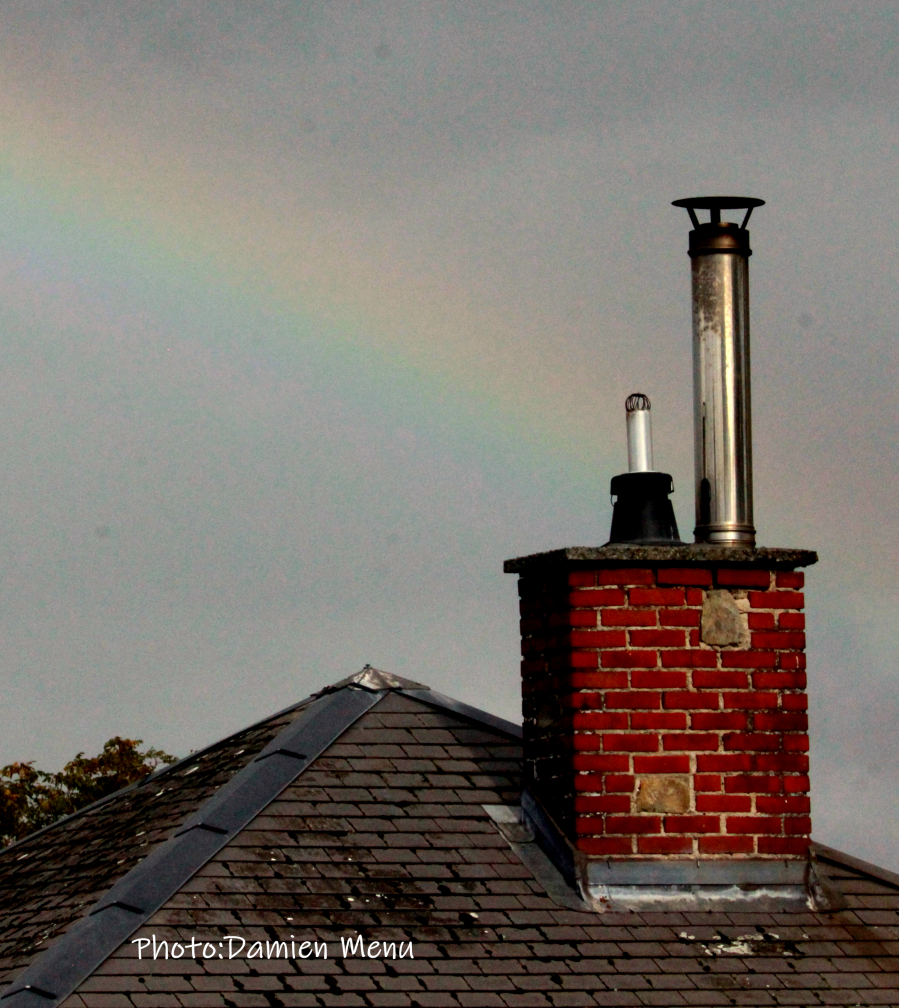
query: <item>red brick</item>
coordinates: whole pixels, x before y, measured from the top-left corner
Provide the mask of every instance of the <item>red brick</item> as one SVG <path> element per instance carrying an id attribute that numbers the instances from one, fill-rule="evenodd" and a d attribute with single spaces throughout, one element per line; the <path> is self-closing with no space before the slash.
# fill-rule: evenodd
<path id="1" fill-rule="evenodd" d="M 602 747 L 601 742 L 602 736 L 599 734 L 584 732 L 578 732 L 573 739 L 573 748 L 578 751 L 599 751 Z"/>
<path id="2" fill-rule="evenodd" d="M 652 571 L 645 568 L 615 568 L 599 570 L 597 579 L 598 583 L 604 585 L 652 585 L 654 581 Z"/>
<path id="3" fill-rule="evenodd" d="M 810 800 L 808 796 L 802 795 L 778 796 L 760 795 L 756 799 L 756 807 L 759 812 L 765 814 L 808 813 L 810 809 Z"/>
<path id="4" fill-rule="evenodd" d="M 605 752 L 653 752 L 658 751 L 658 736 L 651 734 L 605 734 L 603 738 L 602 747 Z"/>
<path id="5" fill-rule="evenodd" d="M 625 692 L 608 692 L 605 696 L 606 707 L 612 709 L 627 709 L 658 710 L 661 705 L 661 694 L 653 691 L 629 691 Z"/>
<path id="6" fill-rule="evenodd" d="M 716 833 L 720 831 L 720 817 L 708 815 L 682 815 L 678 816 L 665 816 L 665 833 Z"/>
<path id="7" fill-rule="evenodd" d="M 756 689 L 805 689 L 807 682 L 806 673 L 802 671 L 766 671 L 753 673 L 753 684 Z"/>
<path id="8" fill-rule="evenodd" d="M 804 712 L 788 713 L 774 712 L 776 713 L 759 712 L 754 715 L 754 728 L 759 731 L 778 731 L 785 732 L 798 731 L 803 732 L 808 730 L 808 717 Z"/>
<path id="9" fill-rule="evenodd" d="M 574 668 L 597 668 L 599 664 L 599 656 L 598 652 L 582 651 L 573 651 L 569 658 L 570 666 Z"/>
<path id="10" fill-rule="evenodd" d="M 805 649 L 806 642 L 805 633 L 798 631 L 772 631 L 770 632 L 754 632 L 751 636 L 751 643 L 753 648 L 796 649 Z"/>
<path id="11" fill-rule="evenodd" d="M 626 794 L 607 794 L 605 795 L 576 795 L 575 800 L 575 811 L 579 813 L 625 813 L 630 811 L 630 797 Z"/>
<path id="12" fill-rule="evenodd" d="M 626 729 L 630 727 L 628 714 L 624 711 L 618 712 L 590 712 L 576 713 L 573 718 L 573 727 L 577 730 L 583 729 L 604 730 Z"/>
<path id="13" fill-rule="evenodd" d="M 748 674 L 743 671 L 728 669 L 716 669 L 712 671 L 706 670 L 697 670 L 692 673 L 692 685 L 698 689 L 706 688 L 715 689 L 748 689 Z"/>
<path id="14" fill-rule="evenodd" d="M 717 664 L 717 652 L 709 650 L 693 649 L 689 650 L 682 650 L 664 651 L 661 656 L 663 667 L 692 668 L 714 668 Z"/>
<path id="15" fill-rule="evenodd" d="M 722 787 L 722 779 L 719 775 L 696 774 L 693 779 L 694 790 L 697 792 L 720 792 Z"/>
<path id="16" fill-rule="evenodd" d="M 724 778 L 724 789 L 727 794 L 750 794 L 779 793 L 782 789 L 782 782 L 777 776 L 741 774 Z"/>
<path id="17" fill-rule="evenodd" d="M 697 568 L 659 568 L 657 580 L 659 585 L 677 585 L 708 586 L 712 584 L 712 575 L 710 570 Z"/>
<path id="18" fill-rule="evenodd" d="M 780 652 L 778 662 L 778 667 L 782 669 L 788 669 L 793 670 L 806 668 L 806 657 L 804 652 Z"/>
<path id="19" fill-rule="evenodd" d="M 632 835 L 657 833 L 661 832 L 661 816 L 638 816 L 634 815 L 624 816 L 611 815 L 606 817 L 606 833 L 613 834 L 627 834 Z"/>
<path id="20" fill-rule="evenodd" d="M 580 648 L 626 647 L 626 630 L 620 630 L 574 631 L 569 634 L 569 642 L 571 647 Z"/>
<path id="21" fill-rule="evenodd" d="M 807 752 L 809 749 L 809 740 L 808 736 L 804 734 L 796 735 L 790 735 L 784 736 L 783 743 L 783 751 L 792 753 L 797 752 Z"/>
<path id="22" fill-rule="evenodd" d="M 589 774 L 581 773 L 574 776 L 574 790 L 584 792 L 602 792 L 605 780 L 603 774 Z"/>
<path id="23" fill-rule="evenodd" d="M 806 792 L 809 790 L 810 784 L 808 776 L 804 775 L 786 775 L 783 779 L 784 790 L 789 793 Z"/>
<path id="24" fill-rule="evenodd" d="M 724 692 L 723 696 L 723 708 L 728 709 L 745 710 L 772 709 L 778 706 L 778 694 L 771 692 L 752 692 L 738 693 Z"/>
<path id="25" fill-rule="evenodd" d="M 597 671 L 595 672 L 576 672 L 571 674 L 570 683 L 572 688 L 581 689 L 595 689 L 626 688 L 628 684 L 628 677 L 626 671 Z"/>
<path id="26" fill-rule="evenodd" d="M 619 589 L 593 589 L 569 592 L 569 604 L 572 608 L 587 607 L 622 606 L 626 603 L 625 591 Z"/>
<path id="27" fill-rule="evenodd" d="M 683 606 L 685 599 L 685 594 L 683 588 L 633 588 L 629 590 L 630 605 Z"/>
<path id="28" fill-rule="evenodd" d="M 586 816 L 580 815 L 575 817 L 575 830 L 576 834 L 581 836 L 602 834 L 604 831 L 604 821 L 602 816 Z"/>
<path id="29" fill-rule="evenodd" d="M 540 674 L 546 670 L 546 662 L 541 660 L 526 660 L 521 662 L 521 671 L 523 675 L 536 674 Z"/>
<path id="30" fill-rule="evenodd" d="M 756 592 L 750 591 L 748 595 L 751 607 L 762 609 L 802 609 L 804 605 L 804 597 L 802 592 L 780 591 Z"/>
<path id="31" fill-rule="evenodd" d="M 808 838 L 773 836 L 763 836 L 758 838 L 758 851 L 763 854 L 805 856 L 808 850 L 809 842 Z"/>
<path id="32" fill-rule="evenodd" d="M 596 610 L 569 610 L 567 614 L 568 621 L 568 625 L 572 627 L 584 628 L 597 626 L 598 614 Z"/>
<path id="33" fill-rule="evenodd" d="M 685 710 L 718 710 L 720 706 L 720 694 L 716 692 L 684 691 L 672 691 L 664 693 L 664 709 Z"/>
<path id="34" fill-rule="evenodd" d="M 655 610 L 645 609 L 623 608 L 619 609 L 603 609 L 600 614 L 602 626 L 644 627 L 657 625 L 657 616 Z"/>
<path id="35" fill-rule="evenodd" d="M 620 651 L 602 651 L 600 659 L 601 665 L 605 668 L 654 668 L 658 663 L 658 653 L 654 651 L 640 650 L 624 650 Z"/>
<path id="36" fill-rule="evenodd" d="M 745 668 L 749 669 L 762 668 L 774 668 L 776 664 L 776 653 L 767 651 L 750 651 L 725 651 L 721 653 L 722 665 L 726 668 Z"/>
<path id="37" fill-rule="evenodd" d="M 521 642 L 521 655 L 526 658 L 535 654 L 539 656 L 546 649 L 546 642 L 544 641 L 531 638 L 524 638 Z"/>
<path id="38" fill-rule="evenodd" d="M 775 615 L 770 612 L 751 612 L 747 614 L 748 626 L 750 630 L 774 630 L 776 623 Z"/>
<path id="39" fill-rule="evenodd" d="M 690 756 L 680 755 L 676 756 L 670 755 L 661 755 L 659 756 L 633 756 L 634 773 L 650 774 L 655 773 L 673 773 L 677 774 L 690 773 Z"/>
<path id="40" fill-rule="evenodd" d="M 685 733 L 683 734 L 671 734 L 663 736 L 663 750 L 670 751 L 718 750 L 719 740 L 718 735 Z"/>
<path id="41" fill-rule="evenodd" d="M 752 808 L 752 798 L 748 795 L 697 794 L 695 800 L 697 812 L 750 812 Z"/>
<path id="42" fill-rule="evenodd" d="M 755 733 L 736 733 L 723 736 L 724 749 L 728 751 L 735 751 L 768 752 L 780 749 L 782 741 L 781 737 L 775 734 Z"/>
<path id="43" fill-rule="evenodd" d="M 711 772 L 736 773 L 753 769 L 753 757 L 748 754 L 705 754 L 697 755 L 697 772 Z"/>
<path id="44" fill-rule="evenodd" d="M 629 854 L 633 852 L 633 839 L 624 837 L 616 837 L 590 838 L 578 837 L 576 843 L 577 848 L 587 854 L 602 856 Z"/>
<path id="45" fill-rule="evenodd" d="M 753 758 L 756 770 L 764 772 L 791 772 L 806 773 L 808 769 L 808 756 L 800 753 L 756 753 Z"/>
<path id="46" fill-rule="evenodd" d="M 804 573 L 798 572 L 777 572 L 775 582 L 777 588 L 781 588 L 800 589 L 804 587 Z"/>
<path id="47" fill-rule="evenodd" d="M 783 710 L 799 711 L 803 711 L 807 710 L 808 704 L 808 697 L 804 694 L 797 694 L 787 693 L 781 695 L 781 706 Z"/>
<path id="48" fill-rule="evenodd" d="M 740 712 L 696 712 L 691 715 L 690 728 L 697 730 L 707 731 L 728 730 L 742 730 L 748 728 L 748 715 Z"/>
<path id="49" fill-rule="evenodd" d="M 687 854 L 692 853 L 692 840 L 687 837 L 681 837 L 661 835 L 657 836 L 641 836 L 637 838 L 637 852 L 644 854 Z"/>
<path id="50" fill-rule="evenodd" d="M 634 776 L 625 774 L 607 774 L 605 780 L 605 791 L 608 793 L 623 792 L 629 794 L 633 792 L 634 788 L 635 780 Z"/>
<path id="51" fill-rule="evenodd" d="M 667 609 L 658 611 L 660 625 L 665 626 L 699 627 L 701 620 L 701 611 L 698 609 Z"/>
<path id="52" fill-rule="evenodd" d="M 563 706 L 570 709 L 581 710 L 602 709 L 604 693 L 594 693 L 580 692 L 569 694 L 562 698 Z"/>
<path id="53" fill-rule="evenodd" d="M 778 617 L 778 626 L 784 630 L 805 630 L 805 616 L 803 613 L 791 612 L 781 612 Z"/>
<path id="54" fill-rule="evenodd" d="M 655 670 L 633 670 L 630 675 L 630 684 L 633 689 L 672 689 L 685 688 L 687 683 L 687 672 L 679 671 Z"/>
<path id="55" fill-rule="evenodd" d="M 766 570 L 717 569 L 716 576 L 718 585 L 751 588 L 769 588 L 771 575 Z"/>
<path id="56" fill-rule="evenodd" d="M 710 854 L 743 853 L 752 853 L 754 849 L 754 842 L 752 837 L 708 836 L 699 838 L 699 849 L 701 853 Z"/>
<path id="57" fill-rule="evenodd" d="M 574 769 L 578 771 L 589 771 L 626 772 L 630 770 L 630 757 L 625 755 L 589 754 L 578 753 L 573 756 L 572 761 Z"/>
<path id="58" fill-rule="evenodd" d="M 800 816 L 786 815 L 783 819 L 783 833 L 789 835 L 809 835 L 811 831 L 811 820 L 809 816 Z"/>
<path id="59" fill-rule="evenodd" d="M 629 631 L 630 645 L 638 647 L 684 647 L 686 636 L 685 631 L 674 629 L 666 628 L 664 629 L 633 629 Z"/>
<path id="60" fill-rule="evenodd" d="M 769 818 L 758 816 L 731 816 L 726 818 L 727 832 L 732 835 L 753 834 L 779 834 L 782 830 L 782 823 L 780 818 Z"/>
<path id="61" fill-rule="evenodd" d="M 571 571 L 568 575 L 568 585 L 571 587 L 586 587 L 595 586 L 597 573 L 594 569 L 594 571 Z"/>
<path id="62" fill-rule="evenodd" d="M 698 648 L 701 642 L 700 637 L 700 629 L 691 629 L 689 632 L 689 639 L 688 643 L 691 648 Z"/>
<path id="63" fill-rule="evenodd" d="M 688 606 L 702 606 L 704 602 L 704 591 L 700 588 L 688 588 L 686 592 L 686 601 Z"/>
<path id="64" fill-rule="evenodd" d="M 683 730 L 687 728 L 687 714 L 679 712 L 638 711 L 630 714 L 630 728 L 637 730 L 665 729 L 672 730 Z"/>

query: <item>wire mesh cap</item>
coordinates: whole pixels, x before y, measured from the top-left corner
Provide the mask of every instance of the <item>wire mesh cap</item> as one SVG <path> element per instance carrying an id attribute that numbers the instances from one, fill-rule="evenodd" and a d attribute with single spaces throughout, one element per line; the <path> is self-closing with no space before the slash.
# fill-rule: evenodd
<path id="1" fill-rule="evenodd" d="M 626 401 L 626 410 L 628 413 L 642 410 L 648 411 L 652 408 L 649 398 L 645 394 L 639 393 L 634 393 L 629 396 Z"/>

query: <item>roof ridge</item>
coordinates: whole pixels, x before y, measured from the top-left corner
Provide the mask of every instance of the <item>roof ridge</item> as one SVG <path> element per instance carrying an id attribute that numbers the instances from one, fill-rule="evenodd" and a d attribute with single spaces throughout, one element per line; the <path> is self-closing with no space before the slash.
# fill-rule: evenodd
<path id="1" fill-rule="evenodd" d="M 811 846 L 816 857 L 844 866 L 877 879 L 899 890 L 899 874 L 815 841 L 812 841 Z"/>
<path id="2" fill-rule="evenodd" d="M 360 671 L 320 690 L 315 696 L 323 695 L 350 686 L 358 686 L 364 689 L 376 691 L 387 689 L 402 689 L 427 690 L 431 688 L 420 683 L 371 666 L 367 663 Z"/>
<path id="3" fill-rule="evenodd" d="M 294 710 L 300 710 L 315 700 L 321 694 L 313 694 L 300 701 L 235 731 L 212 742 L 200 749 L 194 750 L 174 763 L 162 765 L 146 776 L 92 802 L 20 838 L 0 849 L 0 857 L 21 844 L 90 812 L 116 799 L 129 792 L 159 780 L 164 775 L 177 772 L 187 764 L 201 759 L 207 754 L 218 747 L 244 734 L 260 727 Z"/>

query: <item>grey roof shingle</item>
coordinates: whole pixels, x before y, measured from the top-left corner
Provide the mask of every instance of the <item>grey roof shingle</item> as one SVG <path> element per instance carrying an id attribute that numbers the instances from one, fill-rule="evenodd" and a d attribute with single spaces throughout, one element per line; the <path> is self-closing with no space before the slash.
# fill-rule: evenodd
<path id="1" fill-rule="evenodd" d="M 62 1002 L 68 1008 L 338 1005 L 438 1006 L 719 1005 L 899 1005 L 899 878 L 822 847 L 818 858 L 846 899 L 847 908 L 833 913 L 597 913 L 561 907 L 517 856 L 482 806 L 518 803 L 520 750 L 515 735 L 423 699 L 425 690 L 379 691 L 375 703 L 216 853 Z M 7 983 L 34 952 L 39 933 L 58 934 L 137 859 L 136 832 L 159 842 L 300 711 L 293 711 L 215 746 L 202 759 L 204 775 L 185 764 L 0 853 L 1 906 Z M 289 940 L 326 942 L 329 958 L 247 958 L 250 944 Z M 158 941 L 208 940 L 213 944 L 189 958 L 138 959 L 134 941 L 155 936 Z M 412 943 L 414 958 L 341 956 L 341 940 L 361 936 L 365 942 Z M 215 948 L 230 934 L 249 943 L 235 959 Z M 13 879 L 24 861 L 25 885 L 16 897 Z"/>

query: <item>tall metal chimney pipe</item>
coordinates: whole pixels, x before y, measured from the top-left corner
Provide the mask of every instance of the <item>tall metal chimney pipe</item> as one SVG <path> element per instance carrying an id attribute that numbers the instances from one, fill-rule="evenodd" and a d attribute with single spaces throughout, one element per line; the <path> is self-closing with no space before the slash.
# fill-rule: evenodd
<path id="1" fill-rule="evenodd" d="M 674 205 L 687 209 L 694 227 L 689 236 L 692 280 L 694 383 L 694 437 L 696 500 L 695 541 L 733 547 L 754 547 L 750 381 L 748 259 L 751 253 L 746 225 L 754 207 L 764 205 L 764 200 L 738 197 L 710 197 L 675 200 Z M 721 221 L 721 210 L 740 209 L 747 211 L 741 224 Z M 710 210 L 710 222 L 700 224 L 695 210 Z"/>

